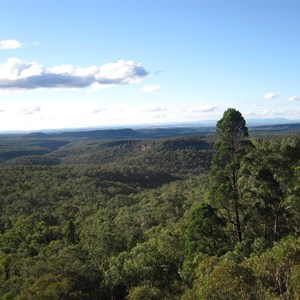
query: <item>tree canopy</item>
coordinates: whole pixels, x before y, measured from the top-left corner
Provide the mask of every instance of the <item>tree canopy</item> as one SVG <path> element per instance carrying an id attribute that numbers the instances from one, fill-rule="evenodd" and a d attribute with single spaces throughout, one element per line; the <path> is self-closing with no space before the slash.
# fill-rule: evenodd
<path id="1" fill-rule="evenodd" d="M 233 225 L 234 239 L 240 242 L 243 240 L 242 234 L 241 213 L 241 197 L 239 191 L 238 183 L 240 175 L 241 164 L 250 146 L 250 143 L 248 139 L 248 129 L 245 120 L 239 111 L 231 108 L 224 112 L 223 117 L 217 122 L 216 135 L 216 141 L 214 145 L 214 154 L 212 162 L 211 177 L 212 182 L 211 195 L 211 199 L 212 205 L 220 209 L 220 213 Z"/>
<path id="2" fill-rule="evenodd" d="M 124 299 L 220 300 L 225 299 L 299 299 L 300 258 L 300 220 L 300 135 L 254 136 L 250 136 L 243 116 L 234 109 L 228 109 L 217 124 L 215 136 L 191 136 L 145 139 L 84 139 L 77 137 L 64 137 L 26 136 L 0 137 L 0 299 L 10 300 L 15 299 L 103 299 L 107 300 Z"/>

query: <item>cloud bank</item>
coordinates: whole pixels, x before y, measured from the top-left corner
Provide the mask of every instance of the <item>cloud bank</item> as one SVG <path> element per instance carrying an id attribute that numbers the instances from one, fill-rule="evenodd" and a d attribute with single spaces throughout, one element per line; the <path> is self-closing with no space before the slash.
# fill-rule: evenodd
<path id="1" fill-rule="evenodd" d="M 120 60 L 114 63 L 108 63 L 100 67 L 92 66 L 83 68 L 81 67 L 69 65 L 63 65 L 55 66 L 51 68 L 47 68 L 40 64 L 34 61 L 30 62 L 23 61 L 17 58 L 9 58 L 5 64 L 0 65 L 0 89 L 5 90 L 29 90 L 41 88 L 84 88 L 93 85 L 101 86 L 102 85 L 121 85 L 134 83 L 139 81 L 146 77 L 149 73 L 141 64 L 136 64 L 132 61 L 128 61 Z"/>
<path id="2" fill-rule="evenodd" d="M 14 49 L 19 48 L 21 47 L 21 43 L 19 41 L 15 40 L 0 40 L 0 49 Z"/>
<path id="3" fill-rule="evenodd" d="M 28 108 L 25 109 L 22 109 L 21 114 L 26 115 L 31 115 L 41 111 L 41 108 L 38 106 L 34 107 Z"/>
<path id="4" fill-rule="evenodd" d="M 279 95 L 275 93 L 271 93 L 273 92 L 269 93 L 268 93 L 264 95 L 263 99 L 267 100 L 271 99 L 275 99 L 279 97 Z"/>
<path id="5" fill-rule="evenodd" d="M 300 101 L 300 96 L 292 96 L 287 99 L 290 101 Z"/>
<path id="6" fill-rule="evenodd" d="M 158 106 L 156 107 L 148 108 L 141 110 L 144 112 L 159 112 L 166 111 L 167 109 L 166 107 Z"/>

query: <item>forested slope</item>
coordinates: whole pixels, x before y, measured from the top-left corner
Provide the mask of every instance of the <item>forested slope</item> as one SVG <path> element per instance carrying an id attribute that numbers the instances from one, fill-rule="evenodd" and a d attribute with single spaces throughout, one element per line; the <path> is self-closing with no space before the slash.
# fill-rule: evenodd
<path id="1" fill-rule="evenodd" d="M 197 136 L 147 139 L 63 139 L 55 137 L 49 138 L 32 136 L 23 142 L 7 139 L 1 144 L 0 187 L 0 299 L 241 299 L 299 299 L 300 259 L 299 222 L 300 172 L 300 140 L 298 136 L 246 138 L 248 145 L 228 166 L 228 158 L 220 157 L 220 149 L 227 149 L 217 138 L 214 147 L 211 139 Z M 237 231 L 236 220 L 230 217 L 235 208 L 228 202 L 232 194 L 232 186 L 223 175 L 230 174 L 237 168 L 235 192 L 239 194 L 238 203 L 240 238 Z M 24 147 L 24 155 L 9 154 L 9 150 L 17 151 Z M 31 150 L 45 151 L 42 153 L 30 153 Z"/>
<path id="2" fill-rule="evenodd" d="M 176 176 L 185 176 L 191 173 L 198 174 L 209 169 L 212 153 L 212 143 L 209 138 L 199 137 L 177 137 L 175 138 L 119 140 L 73 140 L 69 141 L 65 140 L 33 140 L 21 146 L 16 142 L 11 146 L 3 145 L 2 156 L 2 165 L 74 165 L 100 165 L 104 168 L 113 169 L 131 169 L 138 173 L 143 170 L 167 173 Z M 39 153 L 30 152 L 27 148 L 30 149 L 39 148 Z M 45 148 L 47 144 L 52 146 L 54 149 Z"/>

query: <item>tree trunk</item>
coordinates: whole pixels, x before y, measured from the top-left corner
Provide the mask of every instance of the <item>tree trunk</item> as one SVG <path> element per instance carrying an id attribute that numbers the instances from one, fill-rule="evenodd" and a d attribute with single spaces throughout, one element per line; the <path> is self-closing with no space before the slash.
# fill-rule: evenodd
<path id="1" fill-rule="evenodd" d="M 238 206 L 236 201 L 235 206 L 235 212 L 236 224 L 236 228 L 237 238 L 239 242 L 242 242 L 242 235 L 241 226 L 239 212 Z"/>

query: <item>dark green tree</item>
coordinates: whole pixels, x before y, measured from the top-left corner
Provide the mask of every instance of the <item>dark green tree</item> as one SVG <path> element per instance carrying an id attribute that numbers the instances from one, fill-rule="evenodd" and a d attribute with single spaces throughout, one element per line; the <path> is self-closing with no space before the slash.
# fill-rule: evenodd
<path id="1" fill-rule="evenodd" d="M 299 232 L 299 218 L 295 217 L 299 214 L 299 191 L 297 187 L 299 180 L 297 168 L 299 161 L 299 152 L 300 148 L 299 141 L 293 138 L 289 138 L 265 139 L 252 139 L 255 149 L 243 162 L 242 169 L 243 177 L 240 181 L 240 186 L 242 190 L 243 203 L 247 203 L 247 210 L 244 211 L 244 219 L 247 219 L 247 224 L 244 224 L 244 232 L 253 238 L 263 239 L 265 246 L 271 246 L 273 242 L 278 241 L 286 235 Z"/>
<path id="2" fill-rule="evenodd" d="M 248 131 L 245 120 L 240 112 L 232 108 L 225 111 L 223 117 L 217 122 L 216 133 L 216 141 L 214 145 L 214 154 L 212 163 L 211 176 L 212 184 L 210 193 L 212 205 L 217 208 L 222 215 L 232 227 L 235 241 L 241 242 L 243 238 L 241 220 L 241 202 L 238 184 L 241 162 L 245 156 L 250 145 L 250 141 L 247 139 L 248 135 Z"/>
<path id="3" fill-rule="evenodd" d="M 217 255 L 224 254 L 227 249 L 227 239 L 226 235 L 224 231 L 224 227 L 226 223 L 224 219 L 217 215 L 216 209 L 207 204 L 202 203 L 192 211 L 189 222 L 189 225 L 187 229 L 187 240 L 185 244 L 185 248 L 188 254 L 192 254 L 200 252 L 211 255 Z"/>
<path id="4" fill-rule="evenodd" d="M 65 229 L 65 237 L 67 241 L 71 244 L 75 244 L 78 240 L 78 234 L 77 236 L 75 225 L 71 219 L 70 222 L 69 220 Z"/>

